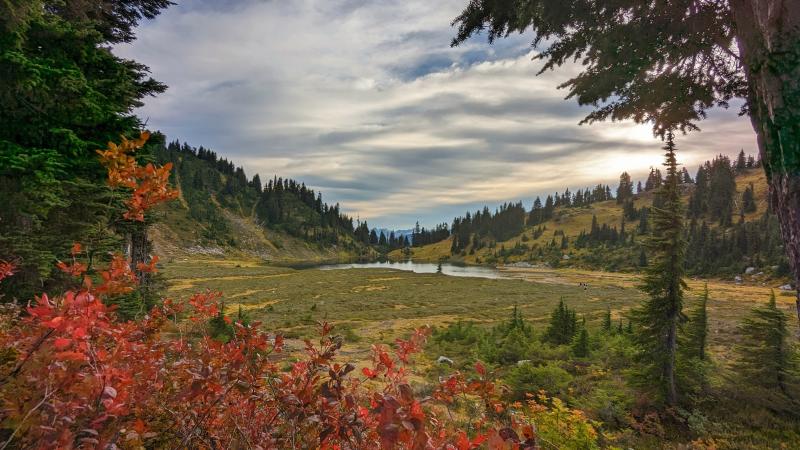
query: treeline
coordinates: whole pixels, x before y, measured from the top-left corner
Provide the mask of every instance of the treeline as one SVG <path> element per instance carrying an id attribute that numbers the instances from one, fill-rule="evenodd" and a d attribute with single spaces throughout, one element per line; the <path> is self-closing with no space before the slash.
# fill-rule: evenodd
<path id="1" fill-rule="evenodd" d="M 471 244 L 475 247 L 479 246 L 479 240 L 486 238 L 503 241 L 517 235 L 523 231 L 525 224 L 526 212 L 522 202 L 504 204 L 492 214 L 486 206 L 482 211 L 477 211 L 473 214 L 468 213 L 463 217 L 458 217 L 454 219 L 452 226 L 453 241 L 451 247 L 451 253 L 461 252 Z M 474 235 L 475 242 L 471 241 Z"/>
<path id="2" fill-rule="evenodd" d="M 205 148 L 174 141 L 156 150 L 157 157 L 164 162 L 172 162 L 174 166 L 172 182 L 181 188 L 181 193 L 188 206 L 190 217 L 204 224 L 203 237 L 215 243 L 235 245 L 236 241 L 220 206 L 224 207 L 242 216 L 253 216 L 262 226 L 286 232 L 291 235 L 322 244 L 338 244 L 344 235 L 366 244 L 370 244 L 369 236 L 357 237 L 353 219 L 341 212 L 338 204 L 330 205 L 322 201 L 321 195 L 300 182 L 275 176 L 264 185 L 258 173 L 249 179 L 243 168 Z"/>
<path id="3" fill-rule="evenodd" d="M 400 235 L 396 235 L 394 231 L 390 231 L 388 235 L 382 230 L 379 232 L 375 229 L 370 230 L 367 222 L 359 222 L 355 232 L 356 237 L 359 242 L 377 247 L 378 250 L 389 251 L 396 249 L 409 247 L 411 245 L 407 236 Z"/>
<path id="4" fill-rule="evenodd" d="M 725 155 L 719 155 L 712 160 L 706 162 L 699 167 L 695 178 L 694 189 L 688 203 L 687 213 L 690 218 L 700 218 L 705 216 L 723 226 L 730 226 L 733 222 L 733 217 L 737 214 L 754 212 L 756 207 L 752 185 L 747 187 L 740 201 L 737 195 L 735 177 L 745 170 L 759 167 L 761 163 L 752 156 L 746 157 L 742 150 L 734 163 Z"/>
<path id="5" fill-rule="evenodd" d="M 412 232 L 411 244 L 415 247 L 419 247 L 430 244 L 442 241 L 450 237 L 451 232 L 446 223 L 439 224 L 432 229 L 421 228 L 418 221 Z"/>
<path id="6" fill-rule="evenodd" d="M 502 262 L 514 257 L 558 265 L 564 260 L 576 258 L 572 264 L 580 264 L 612 270 L 639 269 L 647 267 L 647 258 L 642 248 L 640 237 L 650 232 L 652 209 L 666 206 L 659 190 L 666 181 L 659 168 L 652 168 L 645 181 L 634 184 L 628 172 L 622 173 L 614 196 L 609 186 L 599 184 L 593 188 L 548 195 L 544 201 L 537 196 L 530 211 L 526 211 L 521 203 L 505 203 L 493 214 L 487 209 L 453 219 L 451 254 L 464 256 L 485 248 L 495 249 L 484 257 L 486 262 Z M 789 273 L 776 218 L 771 211 L 765 211 L 760 217 L 745 221 L 745 216 L 758 210 L 752 182 L 737 193 L 736 177 L 761 166 L 759 160 L 742 152 L 733 161 L 722 154 L 700 165 L 694 178 L 685 167 L 678 170 L 677 177 L 680 191 L 689 197 L 686 215 L 690 223 L 686 228 L 685 237 L 690 243 L 686 260 L 686 271 L 693 275 L 726 275 L 740 273 L 748 267 L 763 269 L 780 276 Z M 580 207 L 614 199 L 623 209 L 617 223 L 600 223 L 594 215 L 590 228 L 568 237 L 559 229 L 553 230 L 550 243 L 542 244 L 536 242 L 546 229 L 541 225 L 557 216 L 559 209 Z M 497 244 L 521 235 L 521 240 L 509 247 Z M 650 192 L 651 204 L 642 204 L 643 193 Z M 569 249 L 588 249 L 593 251 L 572 253 Z M 443 234 L 439 238 L 446 239 L 448 235 Z"/>

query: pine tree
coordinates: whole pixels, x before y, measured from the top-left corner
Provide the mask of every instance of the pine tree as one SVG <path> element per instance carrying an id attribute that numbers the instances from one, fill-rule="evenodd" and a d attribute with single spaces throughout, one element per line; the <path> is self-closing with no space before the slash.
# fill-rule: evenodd
<path id="1" fill-rule="evenodd" d="M 736 371 L 747 385 L 757 386 L 769 391 L 777 392 L 783 396 L 792 395 L 789 389 L 790 384 L 796 379 L 796 357 L 792 348 L 787 341 L 788 334 L 788 317 L 777 307 L 774 290 L 766 306 L 754 309 L 749 317 L 744 320 L 740 327 L 742 342 L 738 348 L 739 358 L 736 364 Z"/>
<path id="2" fill-rule="evenodd" d="M 659 191 L 664 207 L 652 210 L 652 233 L 645 243 L 650 253 L 650 259 L 641 288 L 649 297 L 642 306 L 633 311 L 632 316 L 639 331 L 635 336 L 640 349 L 639 358 L 642 370 L 640 374 L 644 384 L 658 386 L 667 403 L 671 405 L 677 404 L 678 396 L 675 369 L 678 326 L 686 319 L 683 313 L 684 267 L 686 243 L 684 239 L 684 212 L 680 194 L 677 164 L 672 132 L 666 135 L 665 152 L 666 180 Z"/>
<path id="3" fill-rule="evenodd" d="M 611 312 L 610 307 L 607 307 L 607 310 L 604 316 L 602 325 L 602 329 L 606 332 L 610 332 L 612 327 Z"/>
<path id="4" fill-rule="evenodd" d="M 708 329 L 707 304 L 708 300 L 708 284 L 706 283 L 704 287 L 704 291 L 700 298 L 700 302 L 694 311 L 690 314 L 688 323 L 685 328 L 685 338 L 683 342 L 683 351 L 686 356 L 698 359 L 702 361 L 706 359 L 706 352 Z"/>
<path id="5" fill-rule="evenodd" d="M 742 195 L 742 211 L 745 213 L 751 213 L 756 212 L 757 208 L 755 200 L 753 183 L 750 183 L 748 187 L 746 187 Z"/>
<path id="6" fill-rule="evenodd" d="M 588 357 L 590 352 L 589 343 L 589 338 L 588 331 L 583 326 L 573 341 L 571 350 L 574 356 L 581 358 Z"/>
<path id="7" fill-rule="evenodd" d="M 648 266 L 648 262 L 647 255 L 644 249 L 641 249 L 640 251 L 638 265 L 641 269 Z"/>
<path id="8" fill-rule="evenodd" d="M 552 313 L 549 325 L 543 337 L 545 341 L 558 345 L 567 344 L 571 342 L 577 330 L 577 319 L 575 311 L 568 308 L 562 298 L 557 307 Z"/>
<path id="9" fill-rule="evenodd" d="M 621 204 L 633 196 L 633 186 L 630 175 L 626 172 L 623 172 L 620 177 L 619 185 L 617 189 L 617 195 L 616 200 L 617 204 Z"/>

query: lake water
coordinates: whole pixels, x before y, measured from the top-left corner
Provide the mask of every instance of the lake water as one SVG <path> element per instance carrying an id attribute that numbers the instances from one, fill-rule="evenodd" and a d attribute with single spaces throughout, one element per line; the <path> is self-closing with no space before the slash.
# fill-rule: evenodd
<path id="1" fill-rule="evenodd" d="M 382 262 L 356 263 L 348 263 L 324 265 L 315 267 L 321 270 L 365 269 L 391 269 L 407 271 L 418 273 L 436 273 L 438 264 L 407 261 L 399 262 L 384 261 Z M 448 263 L 441 263 L 443 275 L 462 277 L 470 277 L 496 279 L 509 278 L 495 268 L 488 267 L 455 265 Z"/>

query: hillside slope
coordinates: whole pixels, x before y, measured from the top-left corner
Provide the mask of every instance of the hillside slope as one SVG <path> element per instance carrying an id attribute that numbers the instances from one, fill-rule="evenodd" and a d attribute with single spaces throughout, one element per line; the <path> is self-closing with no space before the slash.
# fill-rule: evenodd
<path id="1" fill-rule="evenodd" d="M 179 194 L 178 199 L 155 211 L 156 219 L 150 229 L 150 238 L 156 253 L 170 259 L 201 255 L 215 257 L 259 259 L 270 262 L 284 263 L 341 260 L 369 257 L 375 252 L 356 238 L 352 219 L 340 213 L 338 205 L 330 206 L 322 202 L 321 195 L 294 180 L 275 178 L 263 186 L 258 174 L 248 180 L 242 168 L 202 147 L 196 148 L 176 142 L 165 144 L 163 135 L 153 140 L 153 152 L 161 164 L 172 163 L 171 183 Z"/>
<path id="2" fill-rule="evenodd" d="M 469 264 L 493 264 L 542 265 L 562 267 L 577 267 L 621 271 L 636 271 L 646 262 L 642 259 L 641 240 L 645 232 L 639 229 L 639 219 L 624 221 L 625 208 L 614 199 L 579 207 L 556 207 L 551 218 L 535 226 L 525 225 L 522 232 L 506 240 L 495 240 L 481 236 L 478 246 L 473 240 L 463 251 L 453 252 L 453 236 L 443 241 L 389 254 L 392 259 L 411 259 L 425 261 L 448 261 Z M 767 211 L 767 183 L 762 168 L 741 170 L 735 177 L 736 192 L 733 196 L 735 210 L 739 211 L 742 194 L 752 183 L 756 207 L 743 215 L 746 225 L 740 224 L 740 214 L 735 214 L 733 227 L 723 227 L 703 216 L 694 222 L 695 235 L 700 234 L 701 224 L 707 220 L 708 232 L 724 245 L 738 239 L 745 239 L 754 234 L 774 235 L 776 226 Z M 782 255 L 774 253 L 779 244 L 771 243 L 769 257 L 748 254 L 736 255 L 722 267 L 713 269 L 718 274 L 739 273 L 751 265 L 779 275 L 786 268 L 778 267 Z M 617 236 L 618 231 L 626 230 L 627 234 L 622 243 L 592 242 L 590 238 L 593 220 L 599 230 L 605 226 Z M 633 195 L 633 206 L 638 212 L 653 205 L 654 191 L 646 191 Z M 683 184 L 684 199 L 687 203 L 694 188 L 692 183 Z M 739 229 L 748 231 L 749 235 L 742 230 L 743 238 L 736 235 Z M 690 257 L 695 249 L 689 248 Z"/>

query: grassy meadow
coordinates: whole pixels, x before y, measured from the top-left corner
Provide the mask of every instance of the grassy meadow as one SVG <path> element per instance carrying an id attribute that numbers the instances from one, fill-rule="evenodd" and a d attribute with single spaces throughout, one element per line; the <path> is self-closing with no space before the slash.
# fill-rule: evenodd
<path id="1" fill-rule="evenodd" d="M 228 314 L 235 314 L 241 308 L 251 319 L 263 322 L 265 328 L 283 331 L 289 337 L 312 337 L 317 320 L 326 320 L 346 331 L 347 351 L 367 357 L 371 343 L 391 341 L 422 325 L 440 327 L 458 321 L 472 321 L 489 324 L 506 319 L 514 306 L 541 331 L 560 298 L 585 318 L 590 329 L 599 327 L 607 307 L 611 309 L 613 319 L 617 321 L 645 297 L 637 288 L 637 275 L 569 269 L 531 269 L 515 268 L 501 269 L 514 279 L 493 279 L 454 277 L 434 274 L 423 274 L 387 269 L 354 269 L 340 270 L 298 269 L 265 265 L 255 260 L 185 259 L 168 263 L 163 271 L 168 282 L 169 296 L 180 297 L 208 289 L 223 292 Z M 752 307 L 767 301 L 770 287 L 757 285 L 736 285 L 728 281 L 709 280 L 710 343 L 713 354 L 723 361 L 727 360 L 737 337 L 736 326 Z M 704 280 L 689 280 L 688 309 L 702 289 Z M 793 296 L 776 291 L 780 306 L 793 317 Z M 588 283 L 588 289 L 581 288 L 578 283 Z M 790 321 L 796 333 L 796 321 Z"/>

